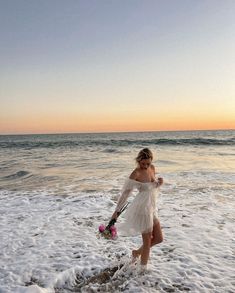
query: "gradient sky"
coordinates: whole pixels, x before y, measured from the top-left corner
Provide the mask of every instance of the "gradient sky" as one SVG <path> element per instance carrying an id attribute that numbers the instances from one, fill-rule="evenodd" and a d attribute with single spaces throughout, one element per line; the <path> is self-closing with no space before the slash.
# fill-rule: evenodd
<path id="1" fill-rule="evenodd" d="M 0 134 L 123 131 L 213 129 L 231 129 L 235 127 L 235 0 L 222 0 L 160 0 L 95 0 L 62 0 L 0 0 Z"/>

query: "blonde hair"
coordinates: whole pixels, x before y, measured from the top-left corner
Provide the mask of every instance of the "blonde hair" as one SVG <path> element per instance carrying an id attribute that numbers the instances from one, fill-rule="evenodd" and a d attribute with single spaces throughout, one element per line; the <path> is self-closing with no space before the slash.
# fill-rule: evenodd
<path id="1" fill-rule="evenodd" d="M 136 161 L 138 164 L 141 160 L 145 159 L 149 159 L 153 160 L 153 155 L 151 151 L 147 148 L 145 148 L 141 150 L 138 154 L 138 155 L 135 160 L 136 160 Z"/>

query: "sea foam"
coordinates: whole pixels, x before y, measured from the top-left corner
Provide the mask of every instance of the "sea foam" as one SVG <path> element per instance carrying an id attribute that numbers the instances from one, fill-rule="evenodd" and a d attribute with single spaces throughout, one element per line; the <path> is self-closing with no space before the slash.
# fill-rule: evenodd
<path id="1" fill-rule="evenodd" d="M 45 190 L 39 190 L 32 193 L 22 193 L 1 191 L 0 202 L 0 224 L 1 238 L 0 249 L 1 259 L 0 264 L 1 292 L 69 292 L 79 290 L 83 292 L 113 292 L 117 291 L 134 292 L 232 292 L 234 288 L 233 278 L 234 274 L 234 201 L 228 188 L 232 178 L 227 179 L 226 189 L 218 191 L 215 186 L 208 186 L 206 179 L 202 181 L 203 177 L 198 174 L 183 172 L 176 181 L 172 174 L 165 175 L 165 185 L 162 189 L 159 201 L 159 215 L 164 235 L 164 242 L 152 249 L 150 258 L 149 269 L 145 274 L 139 275 L 135 269 L 124 274 L 116 274 L 99 284 L 99 278 L 106 272 L 112 273 L 113 269 L 121 264 L 127 264 L 130 258 L 131 250 L 141 245 L 141 237 L 120 237 L 116 240 L 108 240 L 98 237 L 98 226 L 102 223 L 107 223 L 115 206 L 115 197 L 105 193 L 73 194 L 66 197 L 55 196 L 53 191 Z"/>

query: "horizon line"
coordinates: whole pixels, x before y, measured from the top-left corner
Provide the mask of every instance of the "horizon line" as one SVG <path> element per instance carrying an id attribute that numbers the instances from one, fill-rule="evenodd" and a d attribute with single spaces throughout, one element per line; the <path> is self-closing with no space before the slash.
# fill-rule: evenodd
<path id="1" fill-rule="evenodd" d="M 54 135 L 73 134 L 104 134 L 123 133 L 134 133 L 161 132 L 188 132 L 193 131 L 197 132 L 202 131 L 231 131 L 235 130 L 234 128 L 229 129 L 225 128 L 220 128 L 222 129 L 197 129 L 179 130 L 151 130 L 133 131 L 107 131 L 87 132 L 57 132 L 39 133 L 9 133 L 1 134 L 0 132 L 0 136 L 9 136 L 22 135 L 20 136 L 27 135 Z"/>

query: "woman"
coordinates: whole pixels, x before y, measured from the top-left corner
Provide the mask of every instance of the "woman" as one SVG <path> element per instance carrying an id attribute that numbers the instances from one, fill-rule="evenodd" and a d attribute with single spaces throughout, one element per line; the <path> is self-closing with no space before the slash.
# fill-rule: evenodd
<path id="1" fill-rule="evenodd" d="M 164 183 L 162 178 L 155 179 L 155 168 L 152 162 L 153 158 L 153 154 L 148 148 L 144 148 L 139 153 L 136 159 L 137 167 L 131 174 L 125 183 L 115 211 L 112 216 L 112 219 L 117 219 L 118 213 L 125 204 L 133 189 L 138 189 L 138 193 L 125 213 L 125 223 L 119 225 L 122 233 L 126 235 L 135 235 L 142 234 L 143 245 L 140 248 L 132 251 L 133 262 L 141 256 L 141 267 L 145 270 L 149 257 L 150 249 L 153 245 L 163 242 L 163 236 L 159 220 L 157 216 L 156 207 L 156 200 L 158 188 Z"/>

